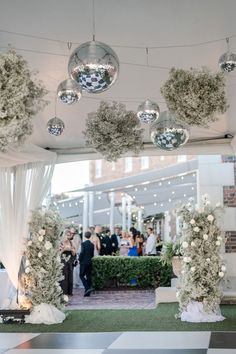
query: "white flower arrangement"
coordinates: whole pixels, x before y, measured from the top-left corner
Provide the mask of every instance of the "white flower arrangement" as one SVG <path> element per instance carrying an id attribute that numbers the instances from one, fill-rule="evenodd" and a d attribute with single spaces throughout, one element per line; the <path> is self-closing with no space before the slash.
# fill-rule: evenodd
<path id="1" fill-rule="evenodd" d="M 44 245 L 44 246 L 46 250 L 50 250 L 52 247 L 52 243 L 50 241 L 46 241 Z"/>
<path id="2" fill-rule="evenodd" d="M 227 104 L 225 89 L 225 79 L 223 73 L 218 72 L 216 73 L 211 73 L 206 67 L 200 70 L 194 69 L 187 70 L 171 68 L 169 78 L 161 88 L 161 92 L 166 101 L 168 109 L 173 112 L 184 122 L 190 125 L 207 126 L 209 122 L 213 122 L 217 120 L 216 114 L 225 113 L 228 107 Z"/>
<path id="3" fill-rule="evenodd" d="M 86 129 L 84 133 L 86 140 L 86 145 L 94 148 L 98 152 L 102 154 L 107 161 L 115 161 L 122 156 L 122 154 L 132 151 L 138 154 L 142 146 L 142 135 L 144 130 L 142 128 L 139 120 L 135 112 L 127 111 L 124 104 L 113 102 L 112 104 L 102 101 L 97 112 L 89 114 L 86 123 Z"/>
<path id="4" fill-rule="evenodd" d="M 187 309 L 187 307 L 192 301 L 202 302 L 203 306 L 206 311 L 215 311 L 219 306 L 222 296 L 222 291 L 219 285 L 226 272 L 226 268 L 223 260 L 219 253 L 221 246 L 225 239 L 219 226 L 220 213 L 222 210 L 219 206 L 214 207 L 206 202 L 201 210 L 193 206 L 191 208 L 188 203 L 179 207 L 176 211 L 176 215 L 181 218 L 188 227 L 181 230 L 180 240 L 181 244 L 181 251 L 183 255 L 182 272 L 180 278 L 180 288 L 178 297 L 180 314 Z M 191 246 L 185 248 L 186 243 Z M 191 223 L 191 220 L 195 220 L 195 223 Z M 195 231 L 198 227 L 198 232 Z"/>
<path id="5" fill-rule="evenodd" d="M 11 147 L 17 147 L 23 143 L 28 135 L 31 135 L 33 127 L 32 119 L 35 114 L 47 104 L 47 101 L 43 100 L 43 97 L 47 92 L 41 82 L 34 82 L 27 63 L 23 58 L 12 50 L 8 52 L 0 55 L 0 151 L 5 152 Z"/>
<path id="6" fill-rule="evenodd" d="M 34 306 L 43 303 L 51 304 L 60 309 L 65 303 L 60 283 L 63 278 L 62 271 L 63 264 L 62 266 L 60 255 L 61 232 L 63 229 L 63 221 L 57 212 L 43 209 L 43 210 L 40 209 L 32 212 L 32 218 L 29 224 L 29 229 L 32 239 L 26 243 L 26 256 L 30 266 L 25 269 L 27 280 L 25 287 L 25 292 L 31 297 L 32 305 Z M 41 242 L 43 238 L 46 242 Z"/>

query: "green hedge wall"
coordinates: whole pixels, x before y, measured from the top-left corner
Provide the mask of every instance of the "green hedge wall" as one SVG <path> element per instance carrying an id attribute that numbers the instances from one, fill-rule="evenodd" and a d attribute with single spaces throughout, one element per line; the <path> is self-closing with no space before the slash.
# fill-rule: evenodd
<path id="1" fill-rule="evenodd" d="M 146 257 L 102 256 L 98 257 L 94 257 L 92 261 L 92 281 L 94 289 L 101 289 L 105 287 L 118 287 L 129 286 L 131 280 L 135 278 L 137 282 L 137 287 L 146 288 L 150 287 L 155 288 L 159 286 L 170 286 L 170 282 L 172 273 L 172 267 L 167 265 L 163 265 L 159 257 L 146 256 Z"/>

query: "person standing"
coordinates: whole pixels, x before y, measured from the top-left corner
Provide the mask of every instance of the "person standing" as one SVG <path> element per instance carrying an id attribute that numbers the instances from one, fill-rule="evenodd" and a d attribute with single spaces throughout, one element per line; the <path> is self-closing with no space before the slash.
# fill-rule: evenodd
<path id="1" fill-rule="evenodd" d="M 84 236 L 86 240 L 81 244 L 81 251 L 79 256 L 80 268 L 80 277 L 85 289 L 84 295 L 85 297 L 89 296 L 92 291 L 91 287 L 92 281 L 91 282 L 92 263 L 92 259 L 94 256 L 94 246 L 92 242 L 90 241 L 91 233 L 92 232 L 88 231 L 86 232 L 85 232 Z"/>
<path id="2" fill-rule="evenodd" d="M 115 243 L 115 248 L 117 249 L 113 250 L 113 253 L 115 253 L 120 249 L 121 241 L 121 231 L 120 227 L 116 227 L 115 230 L 114 234 L 112 234 L 111 239 L 112 239 L 112 243 Z"/>
<path id="3" fill-rule="evenodd" d="M 149 227 L 148 229 L 147 227 L 148 240 L 147 238 L 145 249 L 145 255 L 152 256 L 156 256 L 156 247 L 157 239 L 153 232 L 153 228 Z"/>
<path id="4" fill-rule="evenodd" d="M 62 270 L 64 278 L 61 282 L 61 287 L 65 295 L 74 295 L 72 294 L 73 286 L 73 266 L 74 258 L 76 255 L 76 251 L 74 246 L 72 242 L 73 235 L 71 235 L 70 230 L 66 229 L 63 234 L 63 240 L 61 244 L 61 260 L 63 264 L 63 268 Z"/>

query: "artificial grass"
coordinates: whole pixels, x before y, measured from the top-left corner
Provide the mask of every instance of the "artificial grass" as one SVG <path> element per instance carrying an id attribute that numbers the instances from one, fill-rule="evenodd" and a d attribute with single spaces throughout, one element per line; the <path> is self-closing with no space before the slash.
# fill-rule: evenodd
<path id="1" fill-rule="evenodd" d="M 178 303 L 167 303 L 165 304 L 159 304 L 156 309 L 148 310 L 73 310 L 69 312 L 67 318 L 62 324 L 52 325 L 15 324 L 0 324 L 0 332 L 28 332 L 32 333 L 55 332 L 109 332 L 132 331 L 236 331 L 236 305 L 222 305 L 221 308 L 222 314 L 226 317 L 225 321 L 212 323 L 192 323 L 182 322 L 174 317 L 178 309 Z"/>

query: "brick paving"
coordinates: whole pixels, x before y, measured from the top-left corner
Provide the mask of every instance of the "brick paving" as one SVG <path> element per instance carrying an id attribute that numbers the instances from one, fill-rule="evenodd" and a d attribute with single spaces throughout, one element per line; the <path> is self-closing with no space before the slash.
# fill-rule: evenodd
<path id="1" fill-rule="evenodd" d="M 156 307 L 155 302 L 155 290 L 120 290 L 118 291 L 114 290 L 110 290 L 96 291 L 92 293 L 90 297 L 84 297 L 84 290 L 80 288 L 78 289 L 74 289 L 73 294 L 74 295 L 69 298 L 69 302 L 66 308 L 69 310 L 76 309 L 152 309 Z"/>

